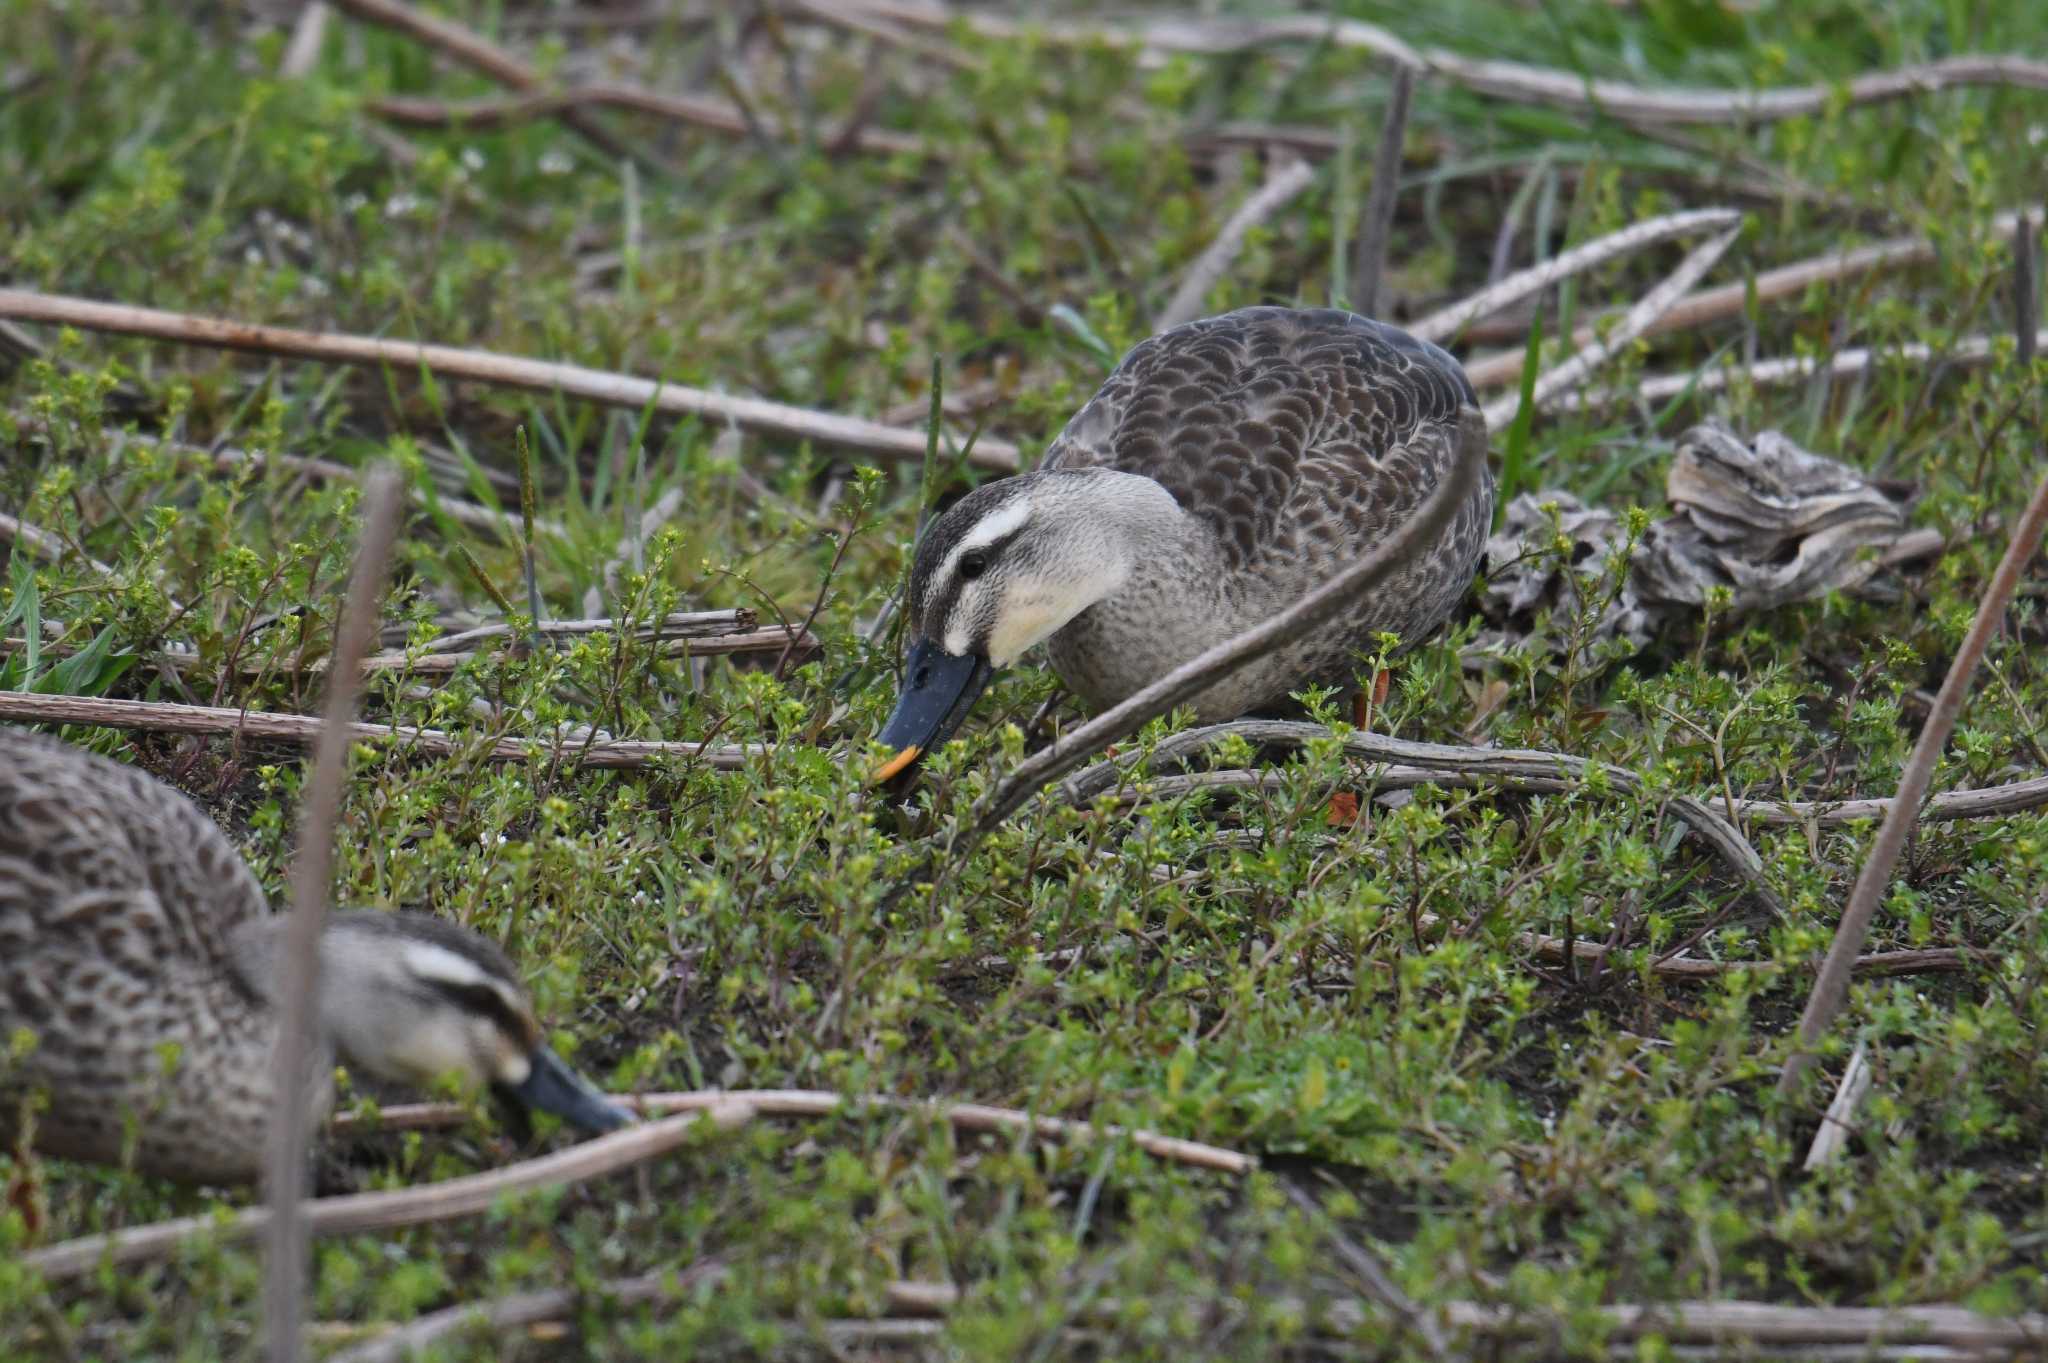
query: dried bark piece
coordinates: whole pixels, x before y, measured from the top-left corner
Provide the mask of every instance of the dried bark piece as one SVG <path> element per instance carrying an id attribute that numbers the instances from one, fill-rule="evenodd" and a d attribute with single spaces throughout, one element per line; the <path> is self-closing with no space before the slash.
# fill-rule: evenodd
<path id="1" fill-rule="evenodd" d="M 1732 609 L 1743 613 L 1862 587 L 1878 570 L 1885 554 L 1904 532 L 1908 498 L 1897 489 L 1878 486 L 1841 462 L 1802 449 L 1778 431 L 1764 431 L 1747 444 L 1724 426 L 1709 422 L 1682 434 L 1666 486 L 1675 514 L 1656 524 L 1637 551 L 1635 580 L 1646 601 L 1699 605 L 1714 586 L 1727 586 L 1733 594 Z"/>
<path id="2" fill-rule="evenodd" d="M 1594 638 L 1620 637 L 1641 646 L 1663 616 L 1704 604 L 1715 587 L 1728 588 L 1733 613 L 1761 610 L 1838 591 L 1884 595 L 1879 570 L 1940 549 L 1940 535 L 1905 528 L 1913 491 L 1906 485 L 1873 481 L 1840 461 L 1805 450 L 1778 431 L 1763 431 L 1747 442 L 1718 422 L 1693 426 L 1680 437 L 1665 488 L 1672 512 L 1651 524 L 1634 551 L 1627 579 L 1615 591 L 1606 566 L 1625 538 L 1618 516 L 1558 490 L 1520 494 L 1508 506 L 1503 527 L 1486 545 L 1487 581 L 1479 604 L 1495 628 L 1481 642 L 1518 642 L 1533 634 L 1538 614 L 1603 602 Z"/>

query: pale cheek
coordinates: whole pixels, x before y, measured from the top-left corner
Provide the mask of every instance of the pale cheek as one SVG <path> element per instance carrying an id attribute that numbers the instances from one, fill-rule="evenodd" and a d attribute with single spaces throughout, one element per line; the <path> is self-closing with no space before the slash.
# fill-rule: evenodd
<path id="1" fill-rule="evenodd" d="M 1045 596 L 1033 596 L 1014 600 L 1009 603 L 991 634 L 988 651 L 991 662 L 997 666 L 1007 666 L 1025 651 L 1062 626 L 1086 604 L 1074 605 Z"/>
<path id="2" fill-rule="evenodd" d="M 496 1068 L 496 1082 L 511 1087 L 516 1088 L 525 1083 L 532 1073 L 532 1062 L 526 1055 L 514 1050 L 504 1050 L 500 1052 Z"/>
<path id="3" fill-rule="evenodd" d="M 393 1059 L 415 1083 L 425 1087 L 442 1075 L 453 1072 L 472 1082 L 478 1078 L 465 1037 L 453 1029 L 435 1026 L 419 1029 L 407 1037 L 402 1047 L 394 1053 Z"/>

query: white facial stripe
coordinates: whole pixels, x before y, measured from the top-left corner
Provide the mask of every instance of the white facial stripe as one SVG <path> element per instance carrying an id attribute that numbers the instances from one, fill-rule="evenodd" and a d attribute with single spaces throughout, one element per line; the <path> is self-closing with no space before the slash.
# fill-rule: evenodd
<path id="1" fill-rule="evenodd" d="M 431 943 L 413 942 L 404 946 L 405 965 L 415 977 L 459 988 L 483 987 L 492 990 L 515 1015 L 525 1013 L 525 1005 L 518 992 L 496 975 L 462 954 Z"/>
<path id="2" fill-rule="evenodd" d="M 948 555 L 934 579 L 935 583 L 949 580 L 961 556 L 971 550 L 987 547 L 1020 529 L 1033 512 L 1029 495 L 1020 495 L 1013 498 L 976 523 Z"/>
<path id="3" fill-rule="evenodd" d="M 408 942 L 403 949 L 407 968 L 417 976 L 459 987 L 496 986 L 497 981 L 469 958 L 441 946 L 423 942 Z"/>

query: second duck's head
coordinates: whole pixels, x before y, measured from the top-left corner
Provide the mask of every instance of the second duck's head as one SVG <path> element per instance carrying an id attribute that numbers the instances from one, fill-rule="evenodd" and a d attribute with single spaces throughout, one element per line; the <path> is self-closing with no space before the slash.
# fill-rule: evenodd
<path id="1" fill-rule="evenodd" d="M 358 910 L 330 914 L 322 934 L 319 1020 L 322 1033 L 348 1063 L 382 1079 L 423 1088 L 450 1074 L 471 1086 L 486 1086 L 516 1114 L 530 1108 L 549 1112 L 582 1129 L 603 1133 L 629 1123 L 630 1116 L 572 1069 L 548 1046 L 515 966 L 495 943 L 458 925 L 425 914 Z M 238 942 L 240 977 L 258 990 L 273 987 L 285 915 L 263 919 Z"/>
<path id="2" fill-rule="evenodd" d="M 1170 494 L 1153 479 L 1104 469 L 1058 469 L 1024 474 L 985 485 L 958 501 L 930 525 L 917 546 L 907 596 L 908 652 L 896 707 L 878 739 L 891 753 L 872 773 L 872 780 L 886 781 L 910 769 L 922 755 L 944 744 L 963 721 L 995 672 L 1125 585 L 1146 554 L 1148 539 L 1171 535 L 1184 516 Z"/>

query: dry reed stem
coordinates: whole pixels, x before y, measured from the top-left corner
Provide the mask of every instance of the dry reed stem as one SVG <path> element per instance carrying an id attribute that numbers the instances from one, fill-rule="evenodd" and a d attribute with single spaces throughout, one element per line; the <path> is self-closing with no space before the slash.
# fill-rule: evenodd
<path id="1" fill-rule="evenodd" d="M 1341 747 L 1348 756 L 1433 771 L 1439 784 L 1510 780 L 1521 790 L 1567 792 L 1600 782 L 1626 796 L 1647 794 L 1642 778 L 1625 768 L 1566 754 L 1520 749 L 1477 749 L 1399 739 L 1363 732 L 1344 734 Z M 1254 745 L 1269 744 L 1297 747 L 1331 736 L 1329 728 L 1308 722 L 1250 720 L 1201 727 L 1171 736 L 1147 752 L 1101 762 L 1068 780 L 1059 793 L 1068 804 L 1083 803 L 1110 789 L 1138 763 L 1178 760 L 1234 735 Z M 1775 915 L 1783 916 L 1783 905 L 1765 877 L 1760 857 L 1733 823 L 1705 801 L 1686 795 L 1665 796 L 1665 807 L 1713 849 Z"/>
<path id="2" fill-rule="evenodd" d="M 517 91 L 530 91 L 543 82 L 540 73 L 517 57 L 463 26 L 392 0 L 333 0 L 337 7 L 359 19 L 400 32 Z M 654 171 L 669 169 L 659 157 L 618 140 L 586 109 L 574 107 L 558 111 L 559 120 L 611 157 L 631 159 Z"/>
<path id="3" fill-rule="evenodd" d="M 267 1355 L 277 1363 L 295 1363 L 301 1356 L 307 1236 L 301 1216 L 310 1118 L 305 1100 L 320 979 L 318 950 L 331 890 L 334 833 L 340 817 L 352 726 L 361 688 L 361 662 L 373 638 L 401 516 L 402 494 L 397 470 L 380 465 L 365 478 L 360 539 L 337 626 L 333 654 L 339 667 L 327 690 L 299 824 L 299 839 L 291 873 L 292 905 L 280 960 L 277 1001 L 278 1031 L 273 1060 L 274 1108 L 270 1124 L 267 1181 L 271 1214 L 266 1229 L 265 1333 Z"/>
<path id="4" fill-rule="evenodd" d="M 383 1230 L 441 1221 L 484 1212 L 509 1193 L 585 1181 L 652 1159 L 687 1142 L 703 1116 L 721 1131 L 745 1124 L 754 1115 L 745 1103 L 732 1102 L 598 1136 L 560 1151 L 494 1170 L 417 1187 L 308 1200 L 301 1208 L 310 1233 L 329 1236 Z M 201 1236 L 218 1244 L 242 1243 L 262 1235 L 271 1215 L 266 1207 L 251 1207 L 226 1218 L 208 1213 L 72 1240 L 22 1254 L 16 1262 L 53 1282 L 80 1276 L 103 1264 L 113 1266 L 168 1257 L 190 1239 Z"/>
<path id="5" fill-rule="evenodd" d="M 1925 264 L 1937 259 L 1938 245 L 1926 237 L 1905 237 L 1811 258 L 1761 273 L 1748 283 L 1735 283 L 1686 295 L 1643 333 L 1645 337 L 1670 333 L 1742 315 L 1752 295 L 1759 306 L 1804 293 L 1809 288 L 1867 274 Z M 1476 388 L 1516 382 L 1523 359 L 1521 351 L 1506 351 L 1467 362 L 1466 371 Z M 1429 322 L 1456 312 L 1461 324 L 1499 309 L 1536 290 L 1530 289 L 1484 311 L 1472 311 L 1472 299 L 1432 316 Z M 2019 215 L 2008 213 L 1994 219 L 1988 233 L 1994 239 L 2012 238 L 2018 229 Z M 1594 328 L 1585 325 L 1574 332 L 1574 344 L 1585 345 L 1595 338 Z M 1495 288 L 1500 290 L 1523 276 L 1518 274 Z M 1575 253 L 1568 252 L 1550 264 L 1558 265 Z"/>
<path id="6" fill-rule="evenodd" d="M 1381 286 L 1399 188 L 1401 162 L 1414 88 L 1415 72 L 1411 66 L 1398 65 L 1394 72 L 1374 165 L 1368 198 L 1362 213 L 1351 274 L 1350 291 L 1352 309 L 1369 317 L 1377 317 Z"/>
<path id="7" fill-rule="evenodd" d="M 1578 386 L 1593 370 L 1633 342 L 1670 309 L 1706 274 L 1740 235 L 1740 226 L 1727 228 L 1690 252 L 1673 272 L 1629 310 L 1604 339 L 1598 340 L 1538 377 L 1528 399 L 1539 411 L 1543 404 Z M 1523 401 L 1519 392 L 1512 392 L 1486 405 L 1484 411 L 1489 428 L 1500 428 L 1514 420 Z"/>
<path id="8" fill-rule="evenodd" d="M 880 1095 L 848 1096 L 826 1090 L 706 1090 L 609 1095 L 615 1100 L 646 1114 L 675 1113 L 704 1110 L 726 1101 L 742 1101 L 760 1117 L 810 1118 L 875 1109 L 927 1115 L 965 1131 L 1008 1133 L 1024 1132 L 1049 1141 L 1084 1142 L 1097 1139 L 1129 1139 L 1134 1146 L 1159 1159 L 1241 1176 L 1257 1168 L 1257 1158 L 1232 1150 L 1151 1132 L 1036 1115 L 1023 1110 L 972 1103 L 948 1103 Z M 345 1113 L 333 1118 L 331 1128 L 340 1133 L 365 1125 L 388 1130 L 427 1129 L 459 1124 L 469 1119 L 469 1110 L 458 1103 L 428 1103 L 386 1107 L 367 1123 Z"/>
<path id="9" fill-rule="evenodd" d="M 74 554 L 73 548 L 59 537 L 32 524 L 0 511 L 0 539 L 8 540 L 48 562 L 59 563 Z M 85 565 L 98 576 L 111 578 L 117 575 L 112 567 L 86 554 L 79 554 Z"/>
<path id="10" fill-rule="evenodd" d="M 1893 803 L 1890 797 L 1828 801 L 1790 801 L 1738 796 L 1730 802 L 1717 794 L 1713 802 L 1730 806 L 1736 820 L 1772 826 L 1836 827 L 1881 819 Z M 1995 786 L 1942 792 L 1927 799 L 1917 814 L 1922 823 L 1998 817 L 2048 806 L 2048 775 Z M 1530 793 L 1555 793 L 1570 787 L 1558 778 L 1501 772 L 1467 772 L 1398 764 L 1377 765 L 1366 775 L 1376 790 L 1386 792 L 1433 784 L 1448 788 L 1492 784 L 1502 789 Z M 1161 802 L 1205 791 L 1283 790 L 1292 781 L 1287 773 L 1267 770 L 1227 769 L 1148 778 L 1124 794 L 1122 804 Z M 1427 745 L 1439 749 L 1450 759 L 1485 751 L 1449 745 Z M 1582 760 L 1564 754 L 1548 754 L 1554 761 L 1568 763 Z"/>
<path id="11" fill-rule="evenodd" d="M 772 751 L 772 745 L 755 743 L 715 745 L 690 742 L 610 739 L 584 745 L 580 739 L 555 740 L 507 736 L 468 738 L 437 730 L 403 725 L 357 722 L 347 730 L 351 742 L 391 741 L 398 749 L 430 756 L 464 756 L 490 762 L 560 761 L 575 768 L 640 769 L 668 759 L 699 761 L 717 770 L 736 770 Z M 223 735 L 244 739 L 308 745 L 317 739 L 321 721 L 301 715 L 169 703 L 0 691 L 0 720 L 85 725 L 143 731 Z"/>
<path id="12" fill-rule="evenodd" d="M 1815 1049 L 1846 1001 L 1853 962 L 1862 946 L 1941 754 L 1960 713 L 1972 677 L 1994 633 L 2002 621 L 2021 574 L 2038 549 L 2048 517 L 2048 467 L 2015 525 L 2005 553 L 1985 586 L 1969 630 L 1959 646 L 1904 769 L 1891 807 L 1887 810 L 1871 850 L 1860 871 L 1801 1018 L 1794 1050 L 1787 1060 L 1777 1090 L 1789 1098 L 1815 1060 Z"/>
<path id="13" fill-rule="evenodd" d="M 132 439 L 141 439 L 176 458 L 180 466 L 205 463 L 221 474 L 237 472 L 246 467 L 260 469 L 273 466 L 326 481 L 361 481 L 362 470 L 324 459 L 278 453 L 258 454 L 230 447 L 212 448 L 179 441 L 160 435 L 134 434 L 116 427 L 102 427 L 101 437 L 117 453 Z M 509 537 L 513 518 L 461 499 L 442 494 L 431 498 L 425 489 L 410 487 L 407 492 L 414 502 L 425 507 L 430 501 L 452 520 L 468 526 L 496 531 Z M 46 433 L 47 423 L 32 414 L 18 410 L 9 414 L 23 429 Z M 543 521 L 540 526 L 549 534 L 563 534 L 560 526 Z"/>
<path id="14" fill-rule="evenodd" d="M 1835 1161 L 1854 1129 L 1852 1121 L 1856 1109 L 1871 1085 L 1873 1077 L 1869 1063 L 1867 1043 L 1859 1041 L 1851 1055 L 1835 1094 L 1826 1111 L 1809 1147 L 1802 1169 L 1810 1173 Z"/>
<path id="15" fill-rule="evenodd" d="M 734 104 L 704 97 L 669 94 L 622 83 L 596 82 L 550 91 L 534 91 L 497 98 L 466 101 L 448 101 L 408 96 L 384 96 L 366 102 L 365 109 L 379 117 L 408 127 L 486 130 L 563 115 L 586 109 L 608 108 L 644 114 L 742 139 L 752 135 L 744 114 Z M 880 155 L 933 156 L 929 143 L 916 135 L 860 126 L 840 149 Z M 798 134 L 772 120 L 762 120 L 762 132 L 781 140 L 793 140 Z"/>
<path id="16" fill-rule="evenodd" d="M 900 0 L 856 0 L 861 10 L 927 29 L 959 23 L 982 36 L 1007 41 L 1032 36 L 1063 45 L 1101 45 L 1162 53 L 1229 54 L 1286 43 L 1308 43 L 1363 50 L 1392 62 L 1426 70 L 1452 84 L 1497 98 L 1593 111 L 1625 121 L 1662 125 L 1762 123 L 1822 113 L 1837 101 L 1850 105 L 1884 102 L 1950 88 L 1987 85 L 2048 90 L 2048 62 L 2007 55 L 1963 54 L 1859 77 L 1847 82 L 1746 91 L 1642 86 L 1514 62 L 1479 59 L 1441 48 L 1415 48 L 1384 28 L 1366 22 L 1307 14 L 1243 20 L 1171 18 L 1123 26 L 1070 22 L 1019 21 L 992 14 Z"/>
<path id="17" fill-rule="evenodd" d="M 1936 347 L 1920 342 L 1879 349 L 1851 348 L 1821 358 L 1802 356 L 1768 359 L 1687 373 L 1648 376 L 1628 389 L 1599 389 L 1553 398 L 1551 405 L 1568 408 L 1606 408 L 1631 402 L 1662 403 L 1686 394 L 1709 394 L 1742 385 L 1764 387 L 1800 383 L 1821 374 L 1833 379 L 1855 378 L 1885 366 L 1923 368 L 1937 363 L 1959 367 L 1988 363 L 1998 355 L 2003 339 L 1977 335 Z M 2038 346 L 2048 347 L 2048 329 L 2036 335 Z"/>
<path id="18" fill-rule="evenodd" d="M 288 80 L 304 79 L 318 64 L 333 11 L 326 0 L 304 0 L 279 65 L 279 77 Z"/>
<path id="19" fill-rule="evenodd" d="M 1154 330 L 1159 333 L 1207 314 L 1205 295 L 1226 273 L 1249 232 L 1298 196 L 1314 179 L 1314 171 L 1305 161 L 1295 160 L 1273 172 L 1264 185 L 1232 214 L 1188 271 L 1179 287 L 1155 319 Z"/>
<path id="20" fill-rule="evenodd" d="M 588 1292 L 569 1287 L 516 1293 L 487 1302 L 462 1304 L 424 1315 L 357 1346 L 330 1355 L 325 1363 L 395 1363 L 419 1357 L 430 1345 L 466 1331 L 497 1332 L 557 1321 L 571 1314 L 580 1302 L 595 1296 L 609 1308 L 633 1306 L 680 1292 L 723 1274 L 724 1260 L 714 1257 L 680 1270 L 663 1270 L 607 1281 Z"/>
<path id="21" fill-rule="evenodd" d="M 662 381 L 485 351 L 334 333 L 317 333 L 13 289 L 0 289 L 0 315 L 170 342 L 283 356 L 319 362 L 388 366 L 400 371 L 422 369 L 444 376 L 522 390 L 554 393 L 615 407 L 697 417 L 785 438 L 859 451 L 891 459 L 923 459 L 926 433 L 749 397 L 735 397 Z M 976 442 L 969 461 L 982 467 L 1011 472 L 1019 466 L 1015 445 L 985 435 Z M 353 7 L 367 0 L 346 0 Z"/>

